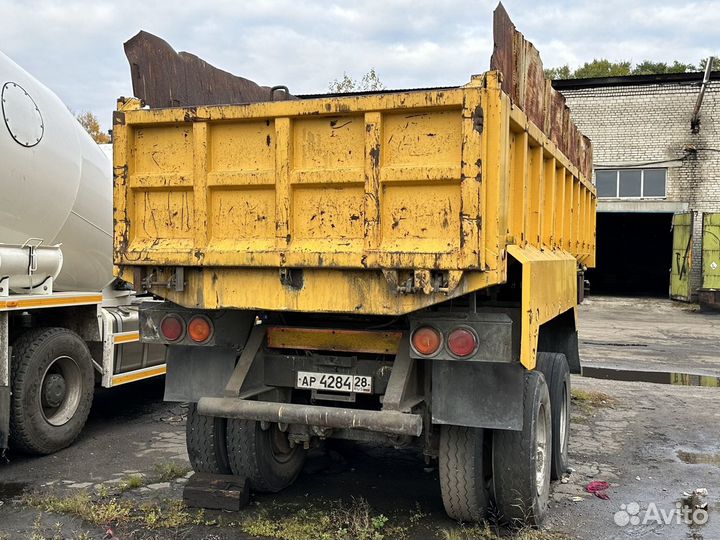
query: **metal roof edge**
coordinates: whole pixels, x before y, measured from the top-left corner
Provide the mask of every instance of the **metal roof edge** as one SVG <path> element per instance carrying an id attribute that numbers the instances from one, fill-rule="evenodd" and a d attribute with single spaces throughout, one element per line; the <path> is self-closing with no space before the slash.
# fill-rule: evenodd
<path id="1" fill-rule="evenodd" d="M 688 72 L 686 73 L 677 73 L 642 75 L 633 75 L 613 77 L 604 77 L 577 79 L 560 79 L 552 81 L 552 87 L 559 91 L 577 89 L 605 87 L 628 86 L 665 84 L 672 84 L 693 82 L 702 83 L 704 72 Z M 712 71 L 710 80 L 720 80 L 720 71 Z"/>

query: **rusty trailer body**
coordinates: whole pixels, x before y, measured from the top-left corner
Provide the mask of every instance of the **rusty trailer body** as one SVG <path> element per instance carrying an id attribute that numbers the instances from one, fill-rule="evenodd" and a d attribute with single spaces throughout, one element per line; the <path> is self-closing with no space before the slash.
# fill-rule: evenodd
<path id="1" fill-rule="evenodd" d="M 151 291 L 185 307 L 401 315 L 506 281 L 508 254 L 538 265 L 558 267 L 563 275 L 542 293 L 545 299 L 528 298 L 529 305 L 542 312 L 538 325 L 575 305 L 576 264 L 594 265 L 595 190 L 588 179 L 589 148 L 576 164 L 501 90 L 501 74 L 489 71 L 462 88 L 195 108 L 141 109 L 137 100 L 123 102 L 115 116 L 115 259 L 120 275 L 129 281 L 144 280 Z M 178 268 L 183 269 L 184 287 L 171 286 Z M 552 131 L 553 107 L 546 120 Z M 552 306 L 538 305 L 553 297 Z"/>
<path id="2" fill-rule="evenodd" d="M 467 521 L 483 518 L 490 498 L 512 520 L 519 495 L 531 508 L 520 519 L 539 524 L 545 512 L 550 474 L 558 475 L 567 462 L 569 371 L 580 371 L 574 313 L 583 269 L 594 265 L 596 192 L 591 182 L 592 146 L 573 124 L 563 98 L 545 81 L 538 52 L 514 27 L 501 6 L 495 11 L 495 48 L 490 71 L 460 87 L 315 97 L 241 104 L 145 108 L 139 99 L 121 99 L 114 117 L 115 253 L 116 275 L 168 301 L 141 311 L 141 336 L 144 342 L 169 344 L 166 398 L 192 402 L 188 424 L 188 451 L 197 471 L 247 475 L 254 490 L 275 491 L 288 485 L 301 469 L 303 448 L 328 437 L 380 440 L 396 446 L 419 442 L 428 456 L 439 458 L 444 502 L 451 517 Z M 485 478 L 474 461 L 491 444 L 482 431 L 492 432 L 494 489 L 484 500 Z M 520 490 L 512 475 L 528 481 Z M 228 449 L 224 459 L 217 458 L 217 448 Z M 161 83 L 152 92 L 166 92 Z"/>

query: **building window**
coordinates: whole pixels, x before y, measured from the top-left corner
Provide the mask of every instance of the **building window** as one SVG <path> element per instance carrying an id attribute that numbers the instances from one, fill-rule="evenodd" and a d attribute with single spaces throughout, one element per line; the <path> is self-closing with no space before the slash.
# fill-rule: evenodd
<path id="1" fill-rule="evenodd" d="M 666 194 L 666 179 L 667 169 L 604 169 L 595 171 L 598 197 L 603 198 L 664 198 Z"/>

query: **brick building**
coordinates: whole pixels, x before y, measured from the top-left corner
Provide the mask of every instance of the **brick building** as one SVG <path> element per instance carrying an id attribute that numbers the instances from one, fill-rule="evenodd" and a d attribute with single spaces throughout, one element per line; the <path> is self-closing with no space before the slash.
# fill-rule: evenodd
<path id="1" fill-rule="evenodd" d="M 597 269 L 588 274 L 593 289 L 599 292 L 667 294 L 672 263 L 673 271 L 687 272 L 688 298 L 695 298 L 702 282 L 702 232 L 703 214 L 720 211 L 720 72 L 712 72 L 699 112 L 699 125 L 690 126 L 702 83 L 704 73 L 694 73 L 553 81 L 554 87 L 564 94 L 576 124 L 593 141 L 595 180 L 599 195 L 597 231 Z M 686 213 L 688 239 L 684 254 L 676 234 L 674 251 L 671 229 L 675 213 Z M 678 225 L 683 220 L 675 218 Z"/>

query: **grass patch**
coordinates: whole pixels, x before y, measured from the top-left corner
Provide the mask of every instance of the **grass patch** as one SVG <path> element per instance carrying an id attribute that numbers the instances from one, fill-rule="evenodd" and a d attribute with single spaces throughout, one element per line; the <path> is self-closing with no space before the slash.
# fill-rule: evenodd
<path id="1" fill-rule="evenodd" d="M 141 505 L 139 509 L 140 513 L 139 518 L 137 522 L 150 528 L 155 529 L 168 528 L 175 529 L 192 525 L 215 525 L 216 521 L 209 521 L 205 519 L 203 510 L 191 510 L 180 500 L 166 500 L 164 504 L 152 503 L 146 503 Z"/>
<path id="2" fill-rule="evenodd" d="M 26 503 L 47 512 L 73 515 L 93 524 L 104 525 L 123 523 L 130 520 L 132 505 L 127 502 L 122 502 L 115 499 L 111 499 L 104 501 L 93 501 L 90 495 L 85 491 L 81 491 L 75 494 L 61 496 L 51 495 L 43 496 L 31 495 L 26 498 Z"/>
<path id="3" fill-rule="evenodd" d="M 182 501 L 176 500 L 138 504 L 131 501 L 123 501 L 113 498 L 105 500 L 93 500 L 88 492 L 83 491 L 69 496 L 47 495 L 43 496 L 33 495 L 26 497 L 25 503 L 46 512 L 71 515 L 97 526 L 116 526 L 120 524 L 133 524 L 143 526 L 152 529 L 185 527 L 195 525 L 214 525 L 215 521 L 206 521 L 202 510 L 189 510 Z"/>
<path id="4" fill-rule="evenodd" d="M 119 489 L 120 493 L 130 490 L 139 488 L 145 486 L 145 477 L 140 474 L 131 474 L 122 481 L 119 485 Z"/>
<path id="5" fill-rule="evenodd" d="M 487 520 L 482 523 L 470 526 L 461 524 L 457 527 L 451 528 L 439 529 L 439 535 L 444 540 L 556 540 L 565 540 L 569 538 L 567 535 L 550 531 L 528 527 L 524 527 L 501 531 L 497 524 L 490 524 Z"/>
<path id="6" fill-rule="evenodd" d="M 157 476 L 157 482 L 168 482 L 183 477 L 192 470 L 191 467 L 175 462 L 166 462 L 162 463 L 154 464 L 154 471 Z"/>
<path id="7" fill-rule="evenodd" d="M 571 402 L 577 405 L 582 412 L 589 413 L 592 409 L 606 407 L 613 408 L 617 402 L 617 399 L 609 395 L 602 392 L 577 389 L 571 389 Z"/>
<path id="8" fill-rule="evenodd" d="M 284 511 L 280 516 L 271 516 L 266 510 L 244 520 L 240 524 L 241 529 L 252 536 L 276 538 L 282 540 L 339 540 L 346 539 L 369 540 L 382 540 L 386 538 L 405 538 L 405 528 L 388 526 L 388 518 L 382 514 L 374 513 L 365 499 L 352 497 L 350 504 L 338 502 L 332 503 L 330 508 L 304 507 L 294 511 Z"/>

